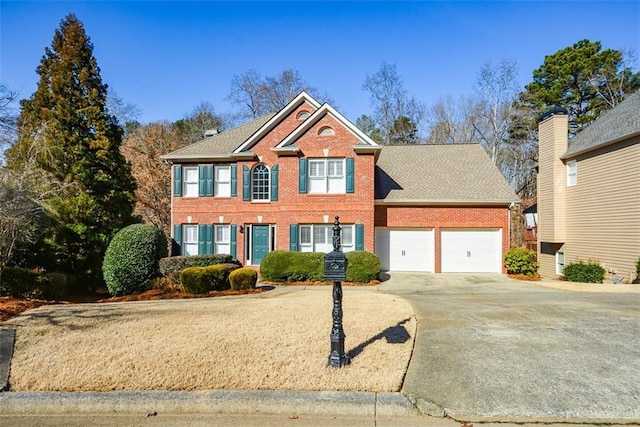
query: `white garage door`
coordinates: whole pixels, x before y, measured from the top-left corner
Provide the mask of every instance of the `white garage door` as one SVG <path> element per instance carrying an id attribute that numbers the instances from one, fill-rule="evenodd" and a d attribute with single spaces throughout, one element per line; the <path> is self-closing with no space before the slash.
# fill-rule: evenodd
<path id="1" fill-rule="evenodd" d="M 481 272 L 502 273 L 502 229 L 460 229 L 458 230 L 441 230 L 441 272 Z"/>
<path id="2" fill-rule="evenodd" d="M 411 271 L 434 272 L 435 261 L 434 250 L 434 233 L 433 229 L 410 229 L 376 228 L 375 245 L 375 252 L 380 259 L 383 270 L 400 271 Z"/>

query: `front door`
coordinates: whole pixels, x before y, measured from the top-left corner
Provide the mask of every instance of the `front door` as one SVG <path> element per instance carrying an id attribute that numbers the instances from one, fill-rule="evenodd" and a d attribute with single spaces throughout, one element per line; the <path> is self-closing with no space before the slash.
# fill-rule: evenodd
<path id="1" fill-rule="evenodd" d="M 252 225 L 252 237 L 251 260 L 251 265 L 259 265 L 263 259 L 269 251 L 269 225 Z"/>

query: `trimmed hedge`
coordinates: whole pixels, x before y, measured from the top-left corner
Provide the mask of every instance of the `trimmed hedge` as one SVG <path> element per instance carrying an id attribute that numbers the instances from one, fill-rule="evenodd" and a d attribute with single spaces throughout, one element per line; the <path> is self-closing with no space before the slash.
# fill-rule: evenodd
<path id="1" fill-rule="evenodd" d="M 352 282 L 367 283 L 378 278 L 381 268 L 381 264 L 378 256 L 372 253 L 364 251 L 355 251 L 346 253 L 348 264 L 346 278 L 347 281 Z"/>
<path id="2" fill-rule="evenodd" d="M 185 292 L 193 294 L 203 294 L 212 291 L 218 291 L 225 290 L 230 288 L 229 279 L 229 271 L 224 265 L 218 264 L 205 267 L 189 267 L 183 270 L 180 274 L 180 282 Z"/>
<path id="3" fill-rule="evenodd" d="M 163 232 L 154 225 L 146 224 L 133 224 L 122 229 L 116 234 L 106 250 L 103 263 L 103 276 L 109 292 L 114 295 L 130 294 L 144 290 L 148 280 L 159 274 L 159 260 L 167 255 L 167 241 Z"/>
<path id="4" fill-rule="evenodd" d="M 260 265 L 260 273 L 264 280 L 276 282 L 299 281 L 319 281 L 323 280 L 324 270 L 324 253 L 296 252 L 277 250 L 269 253 L 264 257 Z"/>
<path id="5" fill-rule="evenodd" d="M 277 282 L 300 281 L 324 281 L 324 253 L 308 253 L 277 250 L 267 254 L 260 265 L 260 272 L 263 279 L 269 281 Z M 348 264 L 346 281 L 366 283 L 377 278 L 381 268 L 379 258 L 374 254 L 364 251 L 346 252 Z"/>
<path id="6" fill-rule="evenodd" d="M 232 256 L 227 254 L 214 254 L 212 255 L 204 255 L 182 256 L 167 257 L 160 259 L 159 264 L 160 273 L 164 276 L 168 276 L 172 273 L 179 273 L 186 268 L 191 267 L 204 267 L 216 264 L 232 263 Z"/>
<path id="7" fill-rule="evenodd" d="M 232 290 L 236 290 L 254 289 L 256 286 L 258 275 L 256 271 L 252 269 L 247 267 L 243 267 L 235 270 L 230 273 L 229 278 L 230 285 Z"/>
<path id="8" fill-rule="evenodd" d="M 602 283 L 606 272 L 604 268 L 598 263 L 594 261 L 590 261 L 586 263 L 582 261 L 578 261 L 577 263 L 571 263 L 565 266 L 563 272 L 563 280 L 572 282 L 593 283 Z"/>
<path id="9" fill-rule="evenodd" d="M 522 274 L 530 277 L 534 277 L 538 275 L 539 264 L 536 260 L 536 254 L 533 250 L 516 247 L 509 250 L 504 256 L 504 264 L 508 274 Z"/>

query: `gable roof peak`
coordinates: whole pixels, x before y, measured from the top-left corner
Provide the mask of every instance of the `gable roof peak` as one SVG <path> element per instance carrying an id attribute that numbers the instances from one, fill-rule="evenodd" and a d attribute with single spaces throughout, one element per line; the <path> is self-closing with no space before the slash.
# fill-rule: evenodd
<path id="1" fill-rule="evenodd" d="M 282 109 L 273 115 L 269 121 L 268 121 L 249 138 L 234 150 L 234 153 L 238 153 L 249 149 L 270 131 L 274 128 L 286 117 L 293 111 L 305 102 L 306 102 L 312 105 L 314 109 L 320 108 L 320 103 L 306 92 L 302 91 Z"/>
<path id="2" fill-rule="evenodd" d="M 338 111 L 333 108 L 330 104 L 324 103 L 309 117 L 275 147 L 277 148 L 281 148 L 289 145 L 320 120 L 326 113 L 333 117 L 348 130 L 361 140 L 365 145 L 378 147 L 379 145 L 358 128 Z"/>

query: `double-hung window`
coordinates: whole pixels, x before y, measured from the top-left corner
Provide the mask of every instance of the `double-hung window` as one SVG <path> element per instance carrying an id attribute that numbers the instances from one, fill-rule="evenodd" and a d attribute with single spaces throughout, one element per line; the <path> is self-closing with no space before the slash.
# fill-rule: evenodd
<path id="1" fill-rule="evenodd" d="M 345 181 L 345 159 L 309 159 L 309 193 L 323 193 L 334 194 L 345 193 L 346 188 Z"/>
<path id="2" fill-rule="evenodd" d="M 563 251 L 560 251 L 556 252 L 556 274 L 561 275 L 563 274 L 565 265 L 565 254 Z"/>
<path id="3" fill-rule="evenodd" d="M 198 255 L 198 225 L 183 225 L 183 255 Z"/>
<path id="4" fill-rule="evenodd" d="M 230 225 L 215 225 L 214 230 L 214 254 L 231 254 L 230 247 L 231 243 L 230 238 Z"/>
<path id="5" fill-rule="evenodd" d="M 325 253 L 333 251 L 333 225 L 299 225 L 299 244 L 301 252 L 321 252 Z M 354 250 L 353 225 L 342 225 L 341 236 L 341 247 L 343 252 L 349 252 Z"/>
<path id="6" fill-rule="evenodd" d="M 577 185 L 577 164 L 576 160 L 571 160 L 566 163 L 567 177 L 567 186 L 573 186 Z"/>
<path id="7" fill-rule="evenodd" d="M 216 197 L 230 197 L 231 193 L 231 166 L 215 166 L 214 195 Z"/>
<path id="8" fill-rule="evenodd" d="M 183 167 L 183 195 L 186 197 L 198 197 L 199 189 L 199 175 L 197 166 L 190 167 Z"/>

